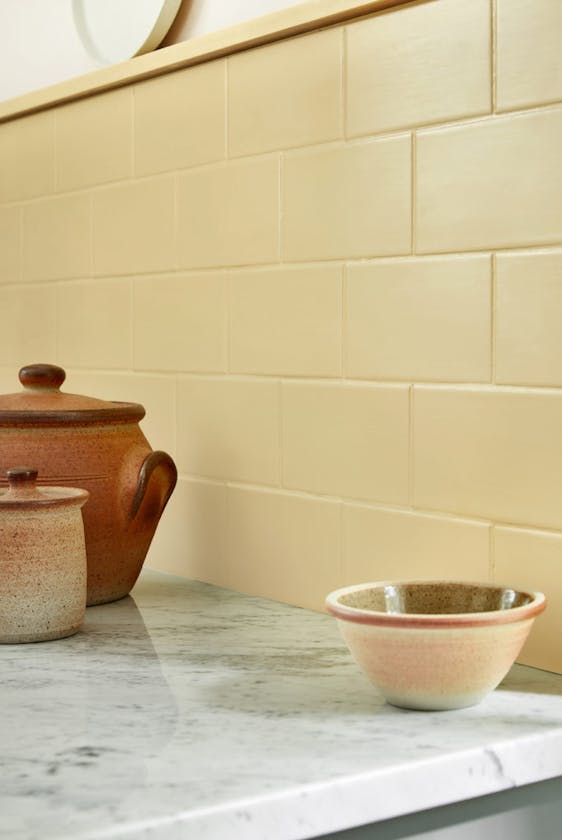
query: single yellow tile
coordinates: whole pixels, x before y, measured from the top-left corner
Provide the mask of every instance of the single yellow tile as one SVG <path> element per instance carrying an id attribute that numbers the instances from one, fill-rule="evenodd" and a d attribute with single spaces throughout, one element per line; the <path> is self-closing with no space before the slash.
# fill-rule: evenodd
<path id="1" fill-rule="evenodd" d="M 221 586 L 231 586 L 227 563 L 227 487 L 223 485 L 180 478 L 161 519 L 146 559 L 146 565 L 167 572 Z"/>
<path id="2" fill-rule="evenodd" d="M 19 281 L 20 271 L 20 208 L 16 206 L 0 207 L 0 283 L 13 283 Z"/>
<path id="3" fill-rule="evenodd" d="M 80 194 L 46 199 L 23 206 L 23 280 L 61 279 L 85 277 L 91 275 L 91 219 L 90 200 L 87 195 Z"/>
<path id="4" fill-rule="evenodd" d="M 229 156 L 243 155 L 331 140 L 342 136 L 341 113 L 342 41 L 340 28 L 334 28 L 239 53 L 228 59 Z"/>
<path id="5" fill-rule="evenodd" d="M 203 168 L 189 172 L 179 177 L 179 257 L 181 266 L 191 268 L 236 265 L 271 262 L 277 259 L 279 246 L 279 162 L 276 156 L 267 157 Z"/>
<path id="6" fill-rule="evenodd" d="M 132 327 L 131 308 L 131 280 L 113 279 L 60 284 L 57 289 L 57 311 L 58 327 L 57 331 L 58 357 L 63 366 L 102 368 L 127 368 L 131 366 L 131 331 Z"/>
<path id="7" fill-rule="evenodd" d="M 350 135 L 373 133 L 489 112 L 491 108 L 490 39 L 490 0 L 441 0 L 436 3 L 408 5 L 352 24 L 347 27 L 347 128 Z"/>
<path id="8" fill-rule="evenodd" d="M 55 173 L 54 127 L 54 111 L 47 111 L 7 122 L 0 125 L 0 202 L 7 202 L 50 194 L 54 191 Z"/>
<path id="9" fill-rule="evenodd" d="M 64 191 L 129 177 L 132 173 L 132 94 L 130 88 L 122 88 L 61 106 L 55 111 L 56 129 L 57 190 Z"/>
<path id="10" fill-rule="evenodd" d="M 408 386 L 369 386 L 359 385 L 283 383 L 284 486 L 328 495 L 405 504 L 408 500 L 409 402 Z"/>
<path id="11" fill-rule="evenodd" d="M 562 109 L 558 108 L 496 118 L 457 127 L 420 132 L 416 144 L 417 175 L 416 202 L 416 245 L 419 252 L 467 250 L 558 242 L 562 237 L 562 168 L 560 164 L 560 147 L 562 143 Z"/>
<path id="12" fill-rule="evenodd" d="M 505 110 L 562 99 L 562 5 L 556 0 L 497 0 L 497 102 L 500 109 Z"/>
<path id="13" fill-rule="evenodd" d="M 478 580 L 485 581 L 489 579 L 489 526 L 481 523 L 409 512 L 403 512 L 345 504 L 344 509 L 344 585 L 381 580 L 414 579 L 420 578 Z"/>
<path id="14" fill-rule="evenodd" d="M 559 444 L 562 425 L 562 394 L 554 392 L 484 388 L 445 388 L 416 386 L 414 397 L 414 454 L 415 506 L 454 512 L 508 522 L 556 528 L 562 525 L 562 508 L 559 503 L 562 492 L 562 449 Z"/>
<path id="15" fill-rule="evenodd" d="M 2 315 L 2 363 L 11 366 L 11 381 L 7 392 L 19 392 L 20 387 L 17 376 L 18 368 L 38 360 L 48 362 L 56 359 L 56 310 L 55 287 L 49 284 L 33 285 L 0 287 L 0 311 Z"/>
<path id="16" fill-rule="evenodd" d="M 409 135 L 365 142 L 308 149 L 286 154 L 283 166 L 283 256 L 290 260 L 347 258 L 367 256 L 404 254 L 410 251 L 410 222 L 411 152 Z"/>
<path id="17" fill-rule="evenodd" d="M 312 609 L 323 610 L 325 597 L 329 592 L 341 585 L 340 566 L 340 507 L 338 503 L 290 495 L 277 492 L 265 492 L 228 487 L 228 529 L 227 548 L 231 587 L 246 592 Z"/>
<path id="18" fill-rule="evenodd" d="M 341 369 L 341 300 L 342 268 L 333 266 L 317 267 L 298 267 L 238 272 L 232 272 L 230 276 L 230 364 L 233 371 L 254 373 L 321 376 L 339 376 Z"/>
<path id="19" fill-rule="evenodd" d="M 245 481 L 267 484 L 277 484 L 279 475 L 279 388 L 276 382 L 195 377 L 178 380 L 177 439 L 178 464 L 181 471 L 196 476 Z"/>
<path id="20" fill-rule="evenodd" d="M 145 408 L 146 414 L 140 424 L 142 430 L 154 450 L 164 450 L 175 458 L 176 390 L 175 377 L 149 375 L 129 372 L 125 373 L 107 370 L 102 372 L 68 368 L 64 390 L 108 400 L 112 400 L 139 403 Z"/>
<path id="21" fill-rule="evenodd" d="M 544 669 L 562 673 L 562 646 L 560 642 L 562 635 L 562 535 L 529 530 L 499 527 L 494 529 L 495 581 L 501 584 L 526 590 L 543 592 L 547 598 L 547 607 L 545 612 L 535 620 L 529 637 L 518 659 L 521 663 Z"/>
<path id="22" fill-rule="evenodd" d="M 172 178 L 159 178 L 113 186 L 93 193 L 94 270 L 96 274 L 122 274 L 140 272 L 145 273 L 175 268 L 174 205 L 174 191 Z"/>
<path id="23" fill-rule="evenodd" d="M 222 273 L 202 273 L 140 278 L 134 280 L 134 365 L 136 369 L 205 372 L 226 370 L 226 340 L 227 318 L 226 279 Z"/>
<path id="24" fill-rule="evenodd" d="M 489 256 L 479 255 L 474 257 L 430 258 L 399 260 L 383 260 L 366 264 L 352 265 L 347 269 L 347 375 L 351 377 L 389 379 L 489 381 L 491 357 L 490 342 L 491 261 Z"/>
<path id="25" fill-rule="evenodd" d="M 505 254 L 497 255 L 496 268 L 496 381 L 501 383 L 543 385 L 562 385 L 562 334 L 560 328 L 562 321 L 562 249 L 552 251 Z"/>
<path id="26" fill-rule="evenodd" d="M 225 155 L 225 60 L 220 60 L 166 74 L 137 84 L 134 89 L 135 115 L 134 131 L 135 153 L 135 170 L 137 174 L 147 174 L 183 168 L 222 159 Z"/>

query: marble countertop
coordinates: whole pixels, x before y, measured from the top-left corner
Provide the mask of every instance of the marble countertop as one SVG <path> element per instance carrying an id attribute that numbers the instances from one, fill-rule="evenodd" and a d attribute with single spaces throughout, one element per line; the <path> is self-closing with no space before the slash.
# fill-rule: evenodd
<path id="1" fill-rule="evenodd" d="M 562 775 L 562 677 L 516 665 L 500 688 L 473 709 L 431 713 L 405 711 L 386 705 L 353 664 L 331 617 L 146 570 L 128 599 L 89 609 L 83 631 L 71 639 L 32 645 L 0 646 L 0 836 L 15 840 L 89 840 L 95 838 L 189 838 L 193 840 L 298 840 Z"/>

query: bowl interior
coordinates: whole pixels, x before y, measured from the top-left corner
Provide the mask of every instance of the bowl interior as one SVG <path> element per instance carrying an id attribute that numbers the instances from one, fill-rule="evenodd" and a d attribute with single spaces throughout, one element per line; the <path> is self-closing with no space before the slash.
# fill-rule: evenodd
<path id="1" fill-rule="evenodd" d="M 353 608 L 367 611 L 394 614 L 411 614 L 422 615 L 482 613 L 516 608 L 532 602 L 533 598 L 531 594 L 502 587 L 489 587 L 476 584 L 450 582 L 409 582 L 393 584 L 383 584 L 342 594 L 338 599 L 339 604 Z"/>

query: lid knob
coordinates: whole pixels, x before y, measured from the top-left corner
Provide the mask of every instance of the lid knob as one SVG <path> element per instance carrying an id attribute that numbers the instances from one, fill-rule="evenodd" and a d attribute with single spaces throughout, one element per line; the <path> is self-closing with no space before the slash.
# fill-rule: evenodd
<path id="1" fill-rule="evenodd" d="M 19 378 L 20 382 L 24 387 L 29 388 L 53 390 L 58 390 L 66 378 L 66 373 L 64 369 L 55 365 L 45 364 L 33 364 L 21 368 L 19 372 Z"/>
<path id="2" fill-rule="evenodd" d="M 9 482 L 8 497 L 25 498 L 30 496 L 35 497 L 37 491 L 36 482 L 38 475 L 38 470 L 30 467 L 23 466 L 9 469 L 6 474 Z"/>

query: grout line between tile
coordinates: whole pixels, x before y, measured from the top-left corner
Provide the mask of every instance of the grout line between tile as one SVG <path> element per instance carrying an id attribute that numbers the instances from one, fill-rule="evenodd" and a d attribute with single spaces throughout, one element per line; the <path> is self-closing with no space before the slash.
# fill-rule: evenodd
<path id="1" fill-rule="evenodd" d="M 341 27 L 341 56 L 340 79 L 340 134 L 346 140 L 348 136 L 348 121 L 347 116 L 348 112 L 347 91 L 347 26 Z"/>
<path id="2" fill-rule="evenodd" d="M 135 132 L 136 124 L 136 87 L 134 84 L 131 90 L 130 105 L 131 127 L 131 137 L 130 158 L 131 178 L 135 178 L 136 174 L 136 130 Z"/>
<path id="3" fill-rule="evenodd" d="M 230 159 L 229 128 L 229 119 L 230 115 L 229 110 L 229 59 L 227 56 L 224 61 L 224 160 Z"/>
<path id="4" fill-rule="evenodd" d="M 496 385 L 496 334 L 497 324 L 496 320 L 497 316 L 496 309 L 496 256 L 493 252 L 490 257 L 491 261 L 490 307 L 490 365 L 491 383 Z"/>
<path id="5" fill-rule="evenodd" d="M 284 169 L 285 161 L 284 154 L 282 151 L 279 155 L 279 161 L 278 176 L 279 180 L 278 185 L 278 263 L 284 263 L 283 233 L 284 223 L 284 204 L 285 200 L 284 193 Z"/>
<path id="6" fill-rule="evenodd" d="M 344 508 L 344 504 L 340 502 L 339 507 L 339 570 L 338 568 L 340 585 L 345 585 L 345 578 L 347 553 L 346 548 L 347 541 L 346 540 L 345 513 Z"/>
<path id="7" fill-rule="evenodd" d="M 413 256 L 416 252 L 416 230 L 415 226 L 416 208 L 416 202 L 417 198 L 416 193 L 416 184 L 417 180 L 416 175 L 416 167 L 417 137 L 415 132 L 412 132 L 411 139 L 411 189 L 410 200 L 411 204 L 410 211 L 410 224 L 411 228 L 410 233 L 410 251 Z"/>
<path id="8" fill-rule="evenodd" d="M 231 373 L 232 335 L 232 279 L 228 271 L 224 271 L 225 295 L 226 306 L 225 319 L 225 334 L 226 350 L 225 354 L 226 368 L 226 373 Z"/>
<path id="9" fill-rule="evenodd" d="M 489 533 L 489 567 L 488 572 L 490 582 L 495 582 L 495 524 L 490 522 Z"/>
<path id="10" fill-rule="evenodd" d="M 497 113 L 497 0 L 491 0 L 490 15 L 490 56 L 491 88 L 491 106 L 493 114 Z"/>
<path id="11" fill-rule="evenodd" d="M 409 506 L 413 508 L 414 502 L 414 416 L 414 385 L 412 384 L 409 389 L 408 400 L 408 502 Z"/>
<path id="12" fill-rule="evenodd" d="M 348 266 L 344 264 L 341 270 L 341 318 L 340 322 L 341 326 L 340 345 L 340 378 L 344 381 L 347 377 L 347 370 L 348 366 L 347 355 L 348 333 L 348 312 L 347 301 L 348 279 Z"/>
<path id="13" fill-rule="evenodd" d="M 284 488 L 284 403 L 284 392 L 282 379 L 278 383 L 278 466 L 278 479 L 280 488 Z"/>

